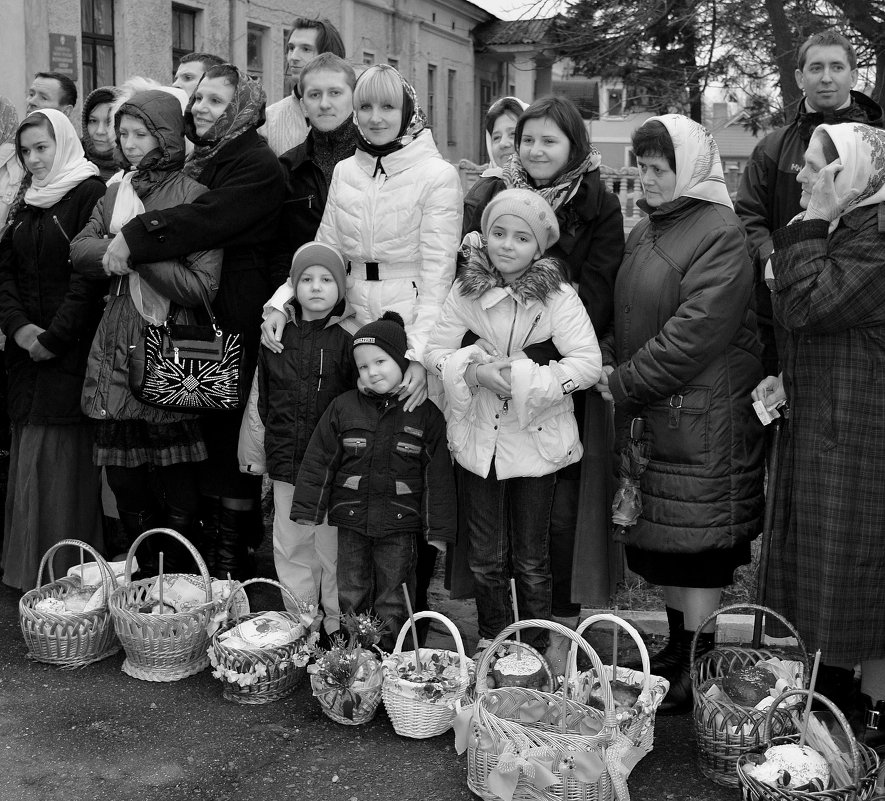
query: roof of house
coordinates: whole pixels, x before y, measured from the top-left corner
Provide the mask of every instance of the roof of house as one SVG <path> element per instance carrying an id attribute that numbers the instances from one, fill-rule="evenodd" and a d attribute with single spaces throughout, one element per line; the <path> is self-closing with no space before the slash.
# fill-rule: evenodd
<path id="1" fill-rule="evenodd" d="M 479 26 L 474 30 L 474 34 L 480 44 L 487 46 L 528 44 L 533 45 L 548 45 L 556 43 L 555 28 L 556 17 L 541 19 L 494 20 Z"/>

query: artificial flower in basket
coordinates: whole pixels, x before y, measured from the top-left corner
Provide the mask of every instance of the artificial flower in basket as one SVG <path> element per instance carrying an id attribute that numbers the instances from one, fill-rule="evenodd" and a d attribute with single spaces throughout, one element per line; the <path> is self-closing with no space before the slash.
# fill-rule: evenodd
<path id="1" fill-rule="evenodd" d="M 383 667 L 394 677 L 400 680 L 399 688 L 401 692 L 419 701 L 442 704 L 463 695 L 464 686 L 461 677 L 461 664 L 459 655 L 455 652 L 434 650 L 417 665 L 414 656 L 414 652 L 389 654 L 383 661 Z M 472 660 L 468 660 L 468 684 L 475 682 L 475 665 Z"/>
<path id="2" fill-rule="evenodd" d="M 381 620 L 370 613 L 355 614 L 351 612 L 343 617 L 342 624 L 348 635 L 346 640 L 339 634 L 334 637 L 332 645 L 328 650 L 319 652 L 314 663 L 307 667 L 313 693 L 320 703 L 325 714 L 333 720 L 346 725 L 356 725 L 367 722 L 373 718 L 380 702 L 382 678 L 381 664 L 374 651 L 385 627 Z"/>

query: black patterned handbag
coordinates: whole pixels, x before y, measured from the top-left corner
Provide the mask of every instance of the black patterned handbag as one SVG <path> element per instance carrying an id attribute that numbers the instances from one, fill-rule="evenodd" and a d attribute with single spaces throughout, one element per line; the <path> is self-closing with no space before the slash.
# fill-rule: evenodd
<path id="1" fill-rule="evenodd" d="M 208 298 L 204 292 L 203 301 L 210 322 L 209 326 L 175 322 L 183 309 L 171 309 L 168 319 L 161 325 L 145 324 L 142 338 L 130 353 L 129 382 L 132 393 L 141 402 L 163 409 L 194 413 L 243 409 L 248 398 L 249 384 L 244 378 L 241 333 L 225 334 L 215 320 Z"/>

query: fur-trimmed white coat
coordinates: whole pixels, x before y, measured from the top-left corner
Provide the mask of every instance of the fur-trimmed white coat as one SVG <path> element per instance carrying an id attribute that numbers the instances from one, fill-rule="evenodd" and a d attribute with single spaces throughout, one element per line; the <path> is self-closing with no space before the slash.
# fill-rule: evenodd
<path id="1" fill-rule="evenodd" d="M 428 370 L 442 380 L 446 398 L 445 409 L 449 447 L 457 462 L 478 476 L 488 476 L 493 458 L 498 479 L 544 476 L 579 460 L 583 454 L 570 393 L 595 385 L 601 374 L 601 355 L 595 332 L 583 305 L 557 260 L 541 258 L 513 283 L 504 285 L 500 274 L 488 263 L 485 249 L 477 233 L 465 236 L 465 248 L 470 254 L 444 304 L 440 318 L 431 331 L 424 360 Z M 469 365 L 487 363 L 503 359 L 511 362 L 511 398 L 505 400 L 484 387 L 469 387 L 464 376 Z M 563 358 L 543 367 L 524 356 L 524 347 L 551 339 Z M 471 331 L 494 346 L 500 356 L 493 358 L 476 345 L 460 348 L 465 332 Z"/>

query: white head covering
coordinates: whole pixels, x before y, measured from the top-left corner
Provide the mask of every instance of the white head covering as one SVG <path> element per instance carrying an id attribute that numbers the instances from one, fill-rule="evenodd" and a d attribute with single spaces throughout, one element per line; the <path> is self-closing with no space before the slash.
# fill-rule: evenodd
<path id="1" fill-rule="evenodd" d="M 48 119 L 53 131 L 56 144 L 56 151 L 53 164 L 47 176 L 42 179 L 33 179 L 24 197 L 25 203 L 41 208 L 48 208 L 54 205 L 71 190 L 87 178 L 99 174 L 98 167 L 86 159 L 82 145 L 74 127 L 66 115 L 56 109 L 40 109 L 27 116 L 23 124 L 36 115 L 43 115 Z"/>
<path id="2" fill-rule="evenodd" d="M 489 164 L 479 177 L 502 177 L 503 173 L 504 164 L 498 164 L 495 159 L 492 139 L 492 135 L 487 129 L 485 135 L 486 151 L 489 155 Z M 514 96 L 506 96 L 497 100 L 491 105 L 487 114 L 491 114 L 495 109 L 497 105 L 507 100 L 513 101 L 521 107 L 523 111 L 528 108 L 528 104 L 525 103 L 520 99 Z M 503 114 L 512 113 L 504 110 Z M 516 151 L 519 149 L 514 142 Z"/>
<path id="3" fill-rule="evenodd" d="M 670 135 L 674 147 L 676 168 L 676 183 L 673 199 L 681 197 L 689 197 L 723 205 L 733 210 L 733 204 L 727 190 L 718 147 L 711 134 L 703 126 L 683 115 L 668 114 L 650 118 L 645 122 L 657 121 L 664 125 Z"/>
<path id="4" fill-rule="evenodd" d="M 843 208 L 839 216 L 833 221 L 836 225 L 840 217 L 853 209 L 885 202 L 885 131 L 857 123 L 845 123 L 837 125 L 825 124 L 818 125 L 812 136 L 812 140 L 824 132 L 829 135 L 835 146 L 843 168 L 835 175 L 834 184 L 837 196 L 841 196 L 852 189 L 861 189 L 861 194 Z"/>

